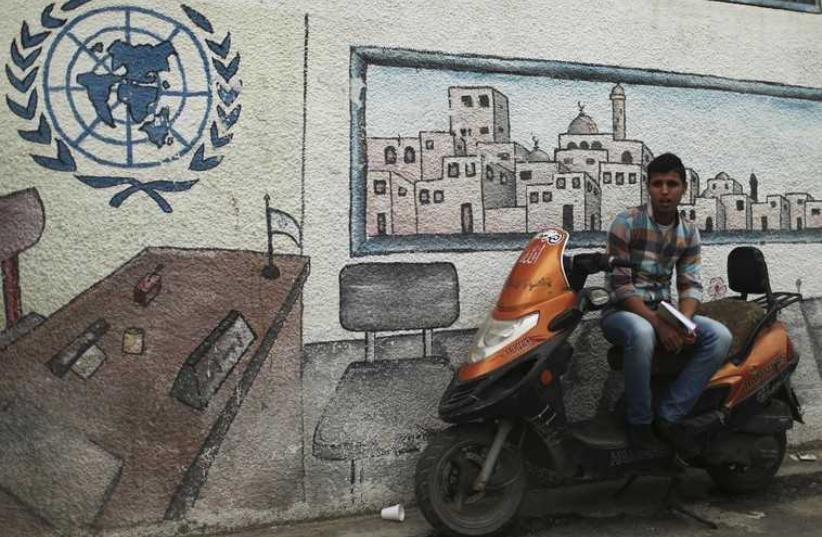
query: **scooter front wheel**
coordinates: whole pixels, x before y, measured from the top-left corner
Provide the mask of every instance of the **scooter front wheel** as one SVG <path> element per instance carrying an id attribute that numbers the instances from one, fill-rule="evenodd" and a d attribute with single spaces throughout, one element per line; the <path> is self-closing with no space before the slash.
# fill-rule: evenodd
<path id="1" fill-rule="evenodd" d="M 415 489 L 416 499 L 422 513 L 434 528 L 447 535 L 464 536 L 484 536 L 500 533 L 513 521 L 525 493 L 526 481 L 521 451 L 515 446 L 506 441 L 485 490 L 478 492 L 474 490 L 474 484 L 494 438 L 494 428 L 489 425 L 466 424 L 451 427 L 435 436 L 420 456 L 415 472 Z"/>

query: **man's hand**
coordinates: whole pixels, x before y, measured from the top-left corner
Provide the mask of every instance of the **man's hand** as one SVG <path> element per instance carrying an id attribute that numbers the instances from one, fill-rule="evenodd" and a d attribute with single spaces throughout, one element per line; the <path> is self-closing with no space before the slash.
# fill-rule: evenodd
<path id="1" fill-rule="evenodd" d="M 679 353 L 686 342 L 686 340 L 682 333 L 662 319 L 658 317 L 658 321 L 654 325 L 657 336 L 662 345 L 668 352 L 675 353 Z"/>

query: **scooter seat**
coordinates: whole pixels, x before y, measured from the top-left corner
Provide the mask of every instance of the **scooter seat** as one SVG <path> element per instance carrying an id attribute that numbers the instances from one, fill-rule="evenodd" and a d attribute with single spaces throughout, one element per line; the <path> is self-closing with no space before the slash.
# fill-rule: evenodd
<path id="1" fill-rule="evenodd" d="M 713 319 L 725 325 L 730 331 L 733 338 L 728 357 L 732 358 L 738 353 L 744 350 L 746 341 L 755 335 L 755 331 L 760 322 L 766 314 L 766 310 L 759 304 L 755 302 L 747 302 L 733 297 L 700 304 L 696 314 Z M 659 349 L 655 352 L 652 364 L 652 376 L 676 376 L 685 367 L 693 352 L 686 348 L 682 353 L 675 354 Z M 623 367 L 623 348 L 614 346 L 609 349 L 607 357 L 610 368 L 615 371 L 621 371 Z"/>
<path id="2" fill-rule="evenodd" d="M 652 376 L 676 376 L 683 370 L 692 355 L 692 350 L 686 349 L 678 354 L 668 352 L 661 349 L 657 349 L 654 354 L 652 361 Z M 622 371 L 624 359 L 623 347 L 613 346 L 608 349 L 607 360 L 610 368 L 614 371 Z"/>

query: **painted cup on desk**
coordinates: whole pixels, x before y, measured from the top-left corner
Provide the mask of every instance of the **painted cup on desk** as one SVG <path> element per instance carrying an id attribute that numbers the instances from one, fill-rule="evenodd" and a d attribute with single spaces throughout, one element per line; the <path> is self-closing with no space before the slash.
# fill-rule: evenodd
<path id="1" fill-rule="evenodd" d="M 142 354 L 144 349 L 144 330 L 140 328 L 133 327 L 125 329 L 123 336 L 123 343 L 122 347 L 123 353 L 137 355 Z"/>

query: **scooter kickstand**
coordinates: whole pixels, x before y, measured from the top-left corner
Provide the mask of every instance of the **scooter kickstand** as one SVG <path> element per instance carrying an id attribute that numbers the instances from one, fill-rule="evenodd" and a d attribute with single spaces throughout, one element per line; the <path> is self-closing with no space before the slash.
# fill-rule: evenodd
<path id="1" fill-rule="evenodd" d="M 671 482 L 663 500 L 665 508 L 670 512 L 686 516 L 703 524 L 709 528 L 715 530 L 719 529 L 718 525 L 712 521 L 700 516 L 697 514 L 681 505 L 677 500 L 675 496 L 675 491 L 681 483 L 680 477 L 672 477 Z"/>
<path id="2" fill-rule="evenodd" d="M 616 491 L 612 494 L 612 498 L 618 498 L 622 494 L 635 482 L 639 475 L 633 474 L 627 478 L 626 482 Z"/>

